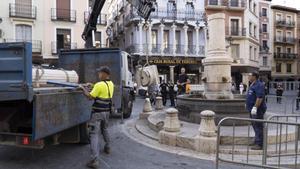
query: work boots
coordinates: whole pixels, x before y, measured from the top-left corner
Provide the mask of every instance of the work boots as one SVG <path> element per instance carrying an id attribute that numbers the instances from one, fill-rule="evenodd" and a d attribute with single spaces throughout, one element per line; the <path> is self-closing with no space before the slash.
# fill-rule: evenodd
<path id="1" fill-rule="evenodd" d="M 93 160 L 92 160 L 85 165 L 88 167 L 94 169 L 99 169 L 99 161 L 95 159 Z"/>

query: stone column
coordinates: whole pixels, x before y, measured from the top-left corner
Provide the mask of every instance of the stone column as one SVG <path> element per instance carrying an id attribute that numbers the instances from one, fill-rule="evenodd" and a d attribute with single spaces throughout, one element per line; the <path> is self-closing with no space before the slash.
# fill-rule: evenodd
<path id="1" fill-rule="evenodd" d="M 205 83 L 205 90 L 204 94 L 207 99 L 232 99 L 233 95 L 231 91 L 231 68 L 232 58 L 227 54 L 226 50 L 225 35 L 225 31 L 224 27 L 225 23 L 225 13 L 217 13 L 215 14 L 208 15 L 209 38 L 208 47 L 208 54 L 203 61 L 204 69 L 204 77 L 203 79 Z"/>
<path id="2" fill-rule="evenodd" d="M 174 83 L 174 67 L 176 66 L 169 66 L 170 70 L 170 79 L 171 83 L 175 84 Z"/>
<path id="3" fill-rule="evenodd" d="M 164 45 L 164 28 L 165 26 L 162 22 L 159 27 L 160 27 L 160 34 L 161 36 L 160 43 L 161 47 L 160 45 L 160 51 L 161 55 L 163 55 Z"/>
<path id="4" fill-rule="evenodd" d="M 139 118 L 142 119 L 147 119 L 150 114 L 152 113 L 152 109 L 150 99 L 148 98 L 146 98 L 144 103 L 143 112 L 140 113 Z"/>
<path id="5" fill-rule="evenodd" d="M 201 121 L 199 129 L 199 132 L 195 139 L 195 150 L 204 153 L 211 154 L 216 152 L 217 139 L 216 132 L 216 126 L 214 121 L 215 113 L 209 110 L 205 110 L 207 111 L 203 111 L 200 113 L 201 117 Z"/>
<path id="6" fill-rule="evenodd" d="M 164 108 L 163 104 L 162 97 L 156 97 L 156 103 L 155 101 L 156 106 L 156 110 L 162 110 Z"/>
<path id="7" fill-rule="evenodd" d="M 152 34 L 152 25 L 153 24 L 149 23 L 148 32 L 148 37 L 147 41 L 148 45 L 148 54 L 150 55 L 152 51 L 152 38 L 151 40 Z"/>
<path id="8" fill-rule="evenodd" d="M 163 131 L 162 129 L 159 133 L 159 142 L 162 144 L 164 144 L 172 146 L 176 146 L 177 139 L 176 138 L 180 131 L 180 123 L 178 117 L 178 110 L 174 108 L 168 108 L 166 112 L 166 118 L 164 122 L 164 124 Z"/>
<path id="9" fill-rule="evenodd" d="M 143 39 L 142 35 L 143 31 L 143 24 L 141 21 L 138 25 L 139 29 L 139 41 L 138 45 L 139 53 L 143 53 Z"/>
<path id="10" fill-rule="evenodd" d="M 200 27 L 198 26 L 195 27 L 196 35 L 196 45 L 195 43 L 196 47 L 195 49 L 196 51 L 195 50 L 196 56 L 199 56 L 200 45 L 199 44 L 199 31 Z"/>
<path id="11" fill-rule="evenodd" d="M 204 52 L 205 58 L 207 56 L 208 50 L 207 51 L 208 47 L 208 40 L 207 36 L 208 30 L 206 26 L 204 28 L 204 39 L 205 43 Z"/>
<path id="12" fill-rule="evenodd" d="M 176 53 L 176 29 L 177 27 L 174 22 L 172 26 L 171 25 L 172 31 L 172 36 L 173 42 L 172 46 L 173 44 L 172 48 L 172 52 L 175 57 Z"/>
<path id="13" fill-rule="evenodd" d="M 187 55 L 188 47 L 188 33 L 187 35 L 188 26 L 186 25 L 185 24 L 183 28 L 184 30 L 184 54 Z"/>

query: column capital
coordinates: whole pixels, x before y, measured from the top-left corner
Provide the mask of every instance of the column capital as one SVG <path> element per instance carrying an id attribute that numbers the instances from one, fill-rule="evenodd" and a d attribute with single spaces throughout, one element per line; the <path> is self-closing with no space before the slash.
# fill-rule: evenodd
<path id="1" fill-rule="evenodd" d="M 184 25 L 183 28 L 185 30 L 187 30 L 189 27 L 186 25 Z"/>
<path id="2" fill-rule="evenodd" d="M 200 27 L 201 26 L 195 26 L 195 30 L 198 31 L 199 31 Z"/>
<path id="3" fill-rule="evenodd" d="M 177 27 L 177 25 L 176 24 L 172 24 L 171 28 L 176 29 Z"/>
<path id="4" fill-rule="evenodd" d="M 164 28 L 165 26 L 166 25 L 162 23 L 159 25 L 160 28 Z"/>

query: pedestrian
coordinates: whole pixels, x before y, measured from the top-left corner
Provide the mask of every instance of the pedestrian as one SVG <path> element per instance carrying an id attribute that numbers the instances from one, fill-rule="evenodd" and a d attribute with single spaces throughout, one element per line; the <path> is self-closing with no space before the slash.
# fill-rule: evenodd
<path id="1" fill-rule="evenodd" d="M 276 93 L 277 103 L 281 104 L 283 93 L 283 88 L 281 84 L 278 84 L 276 89 Z"/>
<path id="2" fill-rule="evenodd" d="M 234 83 L 232 83 L 231 88 L 232 93 L 235 93 L 236 92 L 236 88 Z"/>
<path id="3" fill-rule="evenodd" d="M 247 93 L 246 104 L 246 108 L 247 110 L 250 114 L 250 118 L 253 119 L 264 119 L 264 115 L 266 111 L 267 107 L 264 100 L 265 94 L 264 89 L 264 85 L 258 80 L 259 76 L 260 75 L 256 72 L 252 72 L 254 73 L 249 74 L 249 80 L 251 84 Z M 255 140 L 252 147 L 250 148 L 253 150 L 262 150 L 263 146 L 263 123 L 259 122 L 253 122 L 252 125 L 254 129 L 255 135 Z"/>
<path id="4" fill-rule="evenodd" d="M 148 86 L 148 94 L 151 104 L 151 105 L 155 105 L 156 101 L 156 98 L 159 92 L 159 89 L 158 84 L 154 84 L 154 83 Z"/>
<path id="5" fill-rule="evenodd" d="M 243 94 L 244 90 L 244 86 L 242 82 L 241 82 L 239 86 L 240 94 L 241 96 Z"/>
<path id="6" fill-rule="evenodd" d="M 185 94 L 186 92 L 186 84 L 190 83 L 190 81 L 187 75 L 186 76 L 186 72 L 185 68 L 181 68 L 181 74 L 179 76 L 177 83 L 178 91 L 178 95 Z"/>
<path id="7" fill-rule="evenodd" d="M 169 85 L 169 96 L 171 104 L 170 106 L 173 107 L 175 107 L 175 98 L 176 94 L 175 87 L 173 83 L 169 82 L 168 87 Z"/>
<path id="8" fill-rule="evenodd" d="M 161 82 L 160 89 L 162 97 L 163 105 L 166 106 L 168 91 L 169 91 L 169 87 L 165 80 L 164 79 L 162 84 Z"/>
<path id="9" fill-rule="evenodd" d="M 296 110 L 299 110 L 300 94 L 300 86 L 299 84 L 298 89 L 296 101 Z"/>
<path id="10" fill-rule="evenodd" d="M 100 147 L 99 142 L 100 130 L 102 135 L 105 142 L 104 151 L 106 154 L 110 154 L 110 139 L 109 134 L 107 129 L 108 125 L 109 117 L 112 110 L 112 99 L 114 91 L 114 85 L 110 78 L 110 69 L 107 67 L 102 67 L 97 70 L 100 81 L 94 85 L 91 92 L 88 91 L 85 86 L 81 85 L 79 86 L 83 91 L 85 96 L 94 101 L 92 108 L 91 118 L 89 122 L 90 147 L 91 149 L 91 160 L 86 164 L 90 168 L 99 168 L 99 159 Z"/>

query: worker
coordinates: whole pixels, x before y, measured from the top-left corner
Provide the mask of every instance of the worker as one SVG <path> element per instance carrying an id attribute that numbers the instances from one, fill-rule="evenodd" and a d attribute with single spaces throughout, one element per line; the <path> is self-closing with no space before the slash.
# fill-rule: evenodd
<path id="1" fill-rule="evenodd" d="M 247 110 L 250 114 L 250 118 L 255 119 L 260 119 L 260 120 L 264 119 L 264 115 L 266 111 L 267 107 L 264 99 L 265 95 L 264 88 L 264 84 L 260 81 L 258 80 L 259 76 L 258 72 L 254 72 L 249 74 L 250 87 L 249 88 L 247 95 L 246 104 L 246 108 Z M 263 123 L 259 122 L 253 122 L 252 125 L 254 129 L 255 135 L 255 140 L 253 144 L 253 147 L 250 148 L 253 150 L 262 150 L 263 146 Z"/>
<path id="2" fill-rule="evenodd" d="M 91 118 L 89 123 L 89 127 L 91 150 L 91 161 L 86 164 L 90 168 L 99 168 L 99 156 L 100 148 L 99 141 L 100 129 L 103 136 L 105 142 L 104 151 L 106 154 L 110 154 L 110 145 L 109 147 L 110 140 L 107 128 L 108 126 L 109 115 L 112 110 L 112 99 L 114 91 L 114 85 L 110 78 L 110 69 L 107 67 L 102 67 L 97 70 L 100 82 L 96 83 L 90 93 L 84 86 L 80 85 L 80 88 L 84 91 L 84 95 L 86 95 L 89 99 L 94 100 L 92 107 L 92 111 Z"/>

